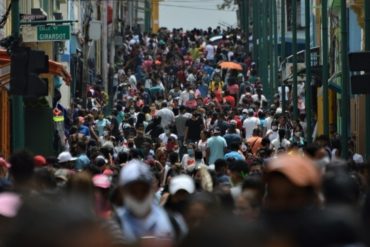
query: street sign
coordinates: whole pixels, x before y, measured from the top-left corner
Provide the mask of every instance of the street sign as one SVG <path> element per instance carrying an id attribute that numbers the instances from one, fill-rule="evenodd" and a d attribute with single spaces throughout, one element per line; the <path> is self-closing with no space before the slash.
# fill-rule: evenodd
<path id="1" fill-rule="evenodd" d="M 51 26 L 22 26 L 22 32 L 23 42 L 43 42 L 58 41 L 62 41 L 69 40 L 71 35 L 70 25 L 55 25 Z"/>
<path id="2" fill-rule="evenodd" d="M 27 14 L 20 14 L 20 20 L 23 21 L 42 21 L 47 20 L 47 16 L 43 15 L 39 15 Z"/>
<path id="3" fill-rule="evenodd" d="M 37 37 L 38 41 L 58 41 L 69 40 L 71 31 L 70 30 L 70 25 L 57 25 L 53 26 L 38 26 L 37 29 Z"/>

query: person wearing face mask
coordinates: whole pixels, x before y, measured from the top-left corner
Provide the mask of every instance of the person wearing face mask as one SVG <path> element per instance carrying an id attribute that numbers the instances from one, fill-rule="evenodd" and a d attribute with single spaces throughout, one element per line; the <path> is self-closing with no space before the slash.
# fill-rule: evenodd
<path id="1" fill-rule="evenodd" d="M 103 113 L 100 113 L 99 115 L 99 119 L 95 121 L 95 125 L 97 129 L 98 135 L 99 137 L 103 137 L 104 135 L 104 133 L 105 129 L 111 125 L 110 121 L 104 117 Z"/>
<path id="2" fill-rule="evenodd" d="M 304 145 L 304 138 L 302 136 L 302 129 L 297 128 L 294 132 L 293 135 L 290 140 L 291 143 L 294 143 L 298 145 L 298 147 L 303 147 Z"/>
<path id="3" fill-rule="evenodd" d="M 189 175 L 182 174 L 172 178 L 169 184 L 169 195 L 165 195 L 162 197 L 167 197 L 164 206 L 169 215 L 171 221 L 174 227 L 175 232 L 176 236 L 176 240 L 182 240 L 188 232 L 188 229 L 183 216 L 187 201 L 191 195 L 195 193 L 195 184 L 193 179 Z"/>
<path id="4" fill-rule="evenodd" d="M 271 129 L 268 130 L 266 134 L 266 137 L 268 137 L 270 141 L 270 142 L 274 140 L 278 137 L 278 124 L 275 120 L 271 125 Z"/>
<path id="5" fill-rule="evenodd" d="M 117 220 L 122 232 L 126 244 L 136 244 L 148 237 L 153 237 L 171 243 L 174 239 L 175 236 L 172 224 L 165 210 L 157 205 L 153 202 L 154 196 L 154 192 L 152 189 L 152 183 L 153 177 L 149 167 L 145 164 L 137 160 L 133 160 L 126 165 L 121 171 L 119 181 L 122 190 L 124 201 L 124 206 L 117 209 Z"/>
<path id="6" fill-rule="evenodd" d="M 191 143 L 187 145 L 187 153 L 183 155 L 181 162 L 182 167 L 186 169 L 190 166 L 194 165 L 195 163 L 195 144 Z"/>

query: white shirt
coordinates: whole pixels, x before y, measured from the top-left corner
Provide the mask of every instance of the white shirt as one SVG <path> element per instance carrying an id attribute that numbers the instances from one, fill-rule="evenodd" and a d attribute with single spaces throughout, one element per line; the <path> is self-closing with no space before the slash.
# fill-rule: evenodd
<path id="1" fill-rule="evenodd" d="M 284 138 L 281 143 L 279 138 L 277 138 L 271 142 L 271 146 L 276 150 L 277 150 L 282 147 L 286 149 L 287 148 L 289 147 L 291 143 L 286 139 Z"/>
<path id="2" fill-rule="evenodd" d="M 270 115 L 269 118 L 268 116 L 265 120 L 266 129 L 269 130 L 271 129 L 271 127 L 273 119 Z"/>
<path id="3" fill-rule="evenodd" d="M 206 59 L 209 60 L 213 60 L 215 56 L 215 49 L 213 45 L 209 44 L 206 47 L 207 55 Z"/>
<path id="4" fill-rule="evenodd" d="M 260 122 L 259 118 L 255 117 L 248 117 L 244 120 L 243 125 L 244 130 L 245 128 L 246 137 L 245 135 L 246 139 L 252 137 L 253 131 L 256 127 L 257 128 L 260 123 Z"/>
<path id="5" fill-rule="evenodd" d="M 254 94 L 253 96 L 252 94 L 252 98 L 254 102 L 260 102 L 262 105 L 262 102 L 267 102 L 267 100 L 265 96 L 263 95 L 261 95 L 261 99 L 259 99 L 258 94 Z"/>
<path id="6" fill-rule="evenodd" d="M 278 138 L 278 133 L 277 129 L 276 131 L 274 131 L 270 129 L 271 130 L 268 130 L 266 134 L 268 137 L 270 141 L 271 142 L 277 138 Z"/>
<path id="7" fill-rule="evenodd" d="M 288 86 L 285 86 L 285 99 L 286 101 L 289 100 L 289 93 L 290 91 Z M 282 87 L 280 86 L 279 85 L 278 90 L 280 101 L 282 101 Z"/>
<path id="8" fill-rule="evenodd" d="M 181 92 L 179 102 L 180 105 L 185 105 L 187 101 L 188 101 L 190 96 L 189 92 L 185 90 L 186 91 Z"/>
<path id="9" fill-rule="evenodd" d="M 161 133 L 163 134 L 160 134 L 158 138 L 161 140 L 161 143 L 166 144 L 167 144 L 169 136 L 165 133 Z M 176 137 L 178 136 L 172 133 L 169 135 L 174 138 L 175 140 L 179 139 Z"/>
<path id="10" fill-rule="evenodd" d="M 298 83 L 297 88 L 297 92 L 298 96 L 304 96 L 305 94 L 305 84 L 303 83 Z"/>
<path id="11" fill-rule="evenodd" d="M 175 116 L 173 112 L 169 108 L 165 107 L 166 108 L 163 108 L 157 112 L 157 116 L 160 116 L 161 118 L 161 126 L 164 128 L 166 128 L 175 121 Z"/>

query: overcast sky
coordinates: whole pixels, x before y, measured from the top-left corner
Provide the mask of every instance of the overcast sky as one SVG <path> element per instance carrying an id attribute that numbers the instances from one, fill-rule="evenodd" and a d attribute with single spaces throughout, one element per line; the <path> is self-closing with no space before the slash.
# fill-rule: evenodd
<path id="1" fill-rule="evenodd" d="M 221 0 L 165 0 L 162 2 L 160 2 L 160 26 L 164 26 L 170 28 L 179 28 L 181 27 L 185 29 L 201 28 L 216 27 L 222 23 L 235 26 L 237 22 L 236 17 L 236 11 L 234 10 L 221 11 L 217 10 L 217 4 L 224 2 Z"/>

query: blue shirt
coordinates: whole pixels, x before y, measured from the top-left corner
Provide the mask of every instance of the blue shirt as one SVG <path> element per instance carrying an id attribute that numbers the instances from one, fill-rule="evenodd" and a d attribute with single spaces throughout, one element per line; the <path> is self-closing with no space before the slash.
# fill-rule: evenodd
<path id="1" fill-rule="evenodd" d="M 207 141 L 207 147 L 209 148 L 210 152 L 209 161 L 209 165 L 210 165 L 214 164 L 217 159 L 223 159 L 224 157 L 224 150 L 227 146 L 226 140 L 221 136 L 211 136 Z"/>
<path id="2" fill-rule="evenodd" d="M 83 134 L 85 136 L 89 136 L 90 134 L 89 128 L 87 126 L 83 125 L 80 126 L 78 132 L 79 130 L 79 133 Z"/>
<path id="3" fill-rule="evenodd" d="M 239 152 L 235 151 L 232 151 L 230 152 L 226 154 L 225 153 L 224 159 L 226 160 L 230 159 L 239 160 L 245 160 L 245 159 Z"/>

